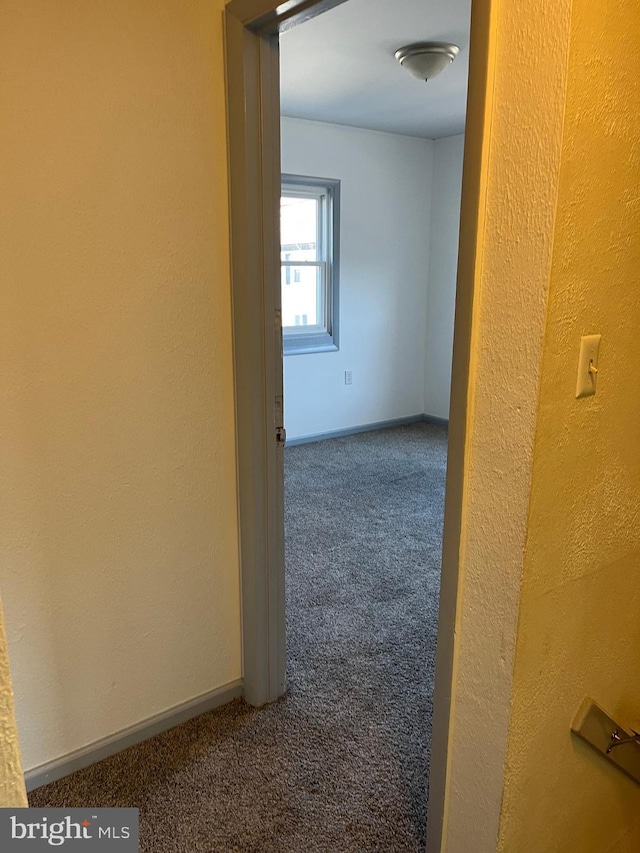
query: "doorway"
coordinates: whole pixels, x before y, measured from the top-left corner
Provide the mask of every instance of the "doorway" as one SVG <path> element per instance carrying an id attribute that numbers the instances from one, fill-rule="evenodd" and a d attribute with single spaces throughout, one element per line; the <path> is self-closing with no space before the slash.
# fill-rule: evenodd
<path id="1" fill-rule="evenodd" d="M 277 7 L 237 0 L 228 6 L 226 19 L 230 144 L 232 244 L 243 594 L 245 697 L 256 706 L 277 698 L 285 690 L 283 540 L 282 536 L 283 468 L 282 343 L 279 283 L 280 265 L 277 228 L 280 190 L 278 67 L 277 34 L 339 3 L 291 3 Z M 437 679 L 442 688 L 436 691 L 435 724 L 437 735 L 431 766 L 430 843 L 437 846 L 444 808 L 444 787 L 457 582 L 457 543 L 460 533 L 467 382 L 475 253 L 471 250 L 460 262 L 466 264 L 469 287 L 458 289 L 447 485 L 444 552 L 451 565 L 442 587 L 438 641 Z M 479 106 L 468 130 L 465 152 L 468 206 L 476 212 L 481 188 L 475 177 L 481 169 L 486 58 L 477 63 L 475 85 Z M 488 31 L 488 19 L 476 21 L 475 40 L 481 51 Z M 473 219 L 467 239 L 473 247 L 476 235 Z M 260 300 L 254 299 L 256 282 L 261 282 Z"/>
<path id="2" fill-rule="evenodd" d="M 280 35 L 282 197 L 281 202 L 281 285 L 284 345 L 285 527 L 288 702 L 298 705 L 320 726 L 345 729 L 345 741 L 358 744 L 358 771 L 335 767 L 335 782 L 342 787 L 347 815 L 363 777 L 395 808 L 398 827 L 411 823 L 420 845 L 424 842 L 438 607 L 449 395 L 468 62 L 469 6 L 430 0 L 428 25 L 422 0 L 352 0 Z M 393 46 L 403 45 L 408 33 L 425 33 L 426 26 L 460 45 L 461 55 L 438 79 L 417 81 L 395 62 Z M 377 811 L 383 833 L 386 810 Z M 321 697 L 332 698 L 324 710 Z"/>

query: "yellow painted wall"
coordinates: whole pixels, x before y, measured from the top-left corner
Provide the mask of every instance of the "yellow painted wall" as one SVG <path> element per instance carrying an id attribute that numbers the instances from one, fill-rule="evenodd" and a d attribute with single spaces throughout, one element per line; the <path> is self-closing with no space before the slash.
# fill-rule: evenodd
<path id="1" fill-rule="evenodd" d="M 2 611 L 0 607 L 0 808 L 13 807 L 23 807 L 27 805 L 26 794 L 22 769 L 21 757 L 14 712 L 14 703 Z"/>
<path id="2" fill-rule="evenodd" d="M 436 760 L 431 769 L 428 853 L 495 853 L 499 832 L 509 728 L 513 665 L 517 633 L 520 585 L 527 532 L 527 522 L 558 180 L 561 161 L 571 0 L 515 0 L 487 3 L 475 3 L 472 20 L 470 109 L 467 116 L 452 395 L 452 411 L 441 595 L 442 630 L 438 638 L 438 663 L 451 653 L 453 675 L 443 666 L 436 675 L 433 750 Z M 443 743 L 447 743 L 446 778 L 443 773 Z M 437 806 L 444 801 L 442 834 Z M 466 355 L 465 325 L 472 326 Z M 455 615 L 455 631 L 447 633 L 451 620 Z M 482 61 L 488 65 L 485 84 Z"/>
<path id="3" fill-rule="evenodd" d="M 640 13 L 637 0 L 574 0 L 562 161 L 537 428 L 514 679 L 511 722 L 499 848 L 510 853 L 602 853 L 606 851 L 637 851 L 640 847 L 640 789 L 568 732 L 571 720 L 583 698 L 589 694 L 624 723 L 640 716 L 640 417 L 638 332 L 640 325 Z M 580 335 L 602 333 L 597 397 L 579 400 L 574 398 Z"/>
<path id="4" fill-rule="evenodd" d="M 25 767 L 30 768 L 238 678 L 241 674 L 228 237 L 222 0 L 55 0 L 5 0 L 0 6 L 0 403 L 0 576 Z"/>

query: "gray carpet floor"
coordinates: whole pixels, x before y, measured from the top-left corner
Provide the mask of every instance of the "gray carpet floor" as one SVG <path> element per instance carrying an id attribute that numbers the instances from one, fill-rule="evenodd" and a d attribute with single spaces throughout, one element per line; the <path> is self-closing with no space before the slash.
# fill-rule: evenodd
<path id="1" fill-rule="evenodd" d="M 286 485 L 288 693 L 281 701 L 257 711 L 239 700 L 30 794 L 32 807 L 133 806 L 140 807 L 142 853 L 290 853 L 374 853 L 407 853 L 424 849 L 446 454 L 446 429 L 428 424 L 418 424 L 286 449 Z"/>

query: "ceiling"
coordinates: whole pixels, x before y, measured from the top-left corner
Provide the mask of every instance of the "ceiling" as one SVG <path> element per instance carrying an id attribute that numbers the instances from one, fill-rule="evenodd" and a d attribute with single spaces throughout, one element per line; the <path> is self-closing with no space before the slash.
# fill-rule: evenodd
<path id="1" fill-rule="evenodd" d="M 286 32 L 281 35 L 281 109 L 283 115 L 430 138 L 438 138 L 463 132 L 466 106 L 469 42 L 470 0 L 348 0 L 342 4 Z M 398 48 L 415 41 L 448 41 L 460 46 L 460 54 L 453 64 L 434 80 L 425 83 L 413 77 L 395 61 L 394 54 Z"/>

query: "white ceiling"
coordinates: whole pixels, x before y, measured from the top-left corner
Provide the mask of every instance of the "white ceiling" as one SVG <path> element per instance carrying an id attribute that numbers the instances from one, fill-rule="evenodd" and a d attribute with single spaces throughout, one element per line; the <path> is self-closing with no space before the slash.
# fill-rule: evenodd
<path id="1" fill-rule="evenodd" d="M 470 0 L 348 0 L 341 5 L 281 35 L 281 109 L 283 115 L 431 138 L 460 134 L 464 128 L 468 71 Z M 452 65 L 434 80 L 425 83 L 413 77 L 395 61 L 394 54 L 396 49 L 415 41 L 449 41 L 459 46 L 462 52 Z"/>

